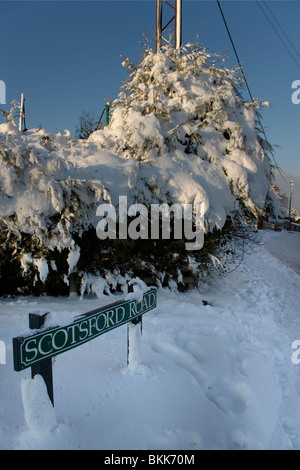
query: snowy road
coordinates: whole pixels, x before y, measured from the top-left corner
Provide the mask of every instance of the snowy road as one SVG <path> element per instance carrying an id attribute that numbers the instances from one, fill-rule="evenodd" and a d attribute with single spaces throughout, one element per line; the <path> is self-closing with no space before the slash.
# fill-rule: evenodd
<path id="1" fill-rule="evenodd" d="M 25 298 L 0 301 L 0 323 L 1 339 L 7 344 L 7 365 L 0 365 L 0 449 L 168 449 L 172 450 L 223 449 L 300 449 L 300 413 L 299 386 L 300 366 L 292 363 L 292 342 L 300 338 L 300 308 L 299 275 L 296 271 L 300 260 L 300 234 L 265 232 L 263 236 L 264 245 L 258 247 L 254 253 L 247 255 L 240 267 L 225 277 L 213 276 L 198 290 L 177 294 L 161 288 L 158 293 L 158 308 L 146 314 L 143 321 L 142 358 L 144 362 L 136 369 L 126 368 L 126 327 L 121 327 L 91 342 L 57 357 L 54 364 L 55 410 L 44 406 L 45 393 L 40 383 L 31 380 L 29 370 L 17 373 L 12 370 L 11 338 L 27 330 L 27 313 L 40 308 L 51 310 L 53 318 L 87 311 L 107 302 L 107 298 L 91 300 L 48 298 Z M 202 299 L 208 300 L 209 305 L 202 305 Z"/>
<path id="2" fill-rule="evenodd" d="M 270 292 L 274 299 L 274 319 L 284 328 L 288 331 L 293 339 L 296 335 L 300 339 L 300 306 L 299 302 L 300 248 L 300 234 L 296 232 L 288 232 L 280 233 L 268 232 L 264 238 L 264 247 L 266 251 L 272 255 L 275 259 L 265 262 L 262 269 L 259 273 L 261 277 L 266 276 L 266 278 L 271 280 Z"/>
<path id="3" fill-rule="evenodd" d="M 299 252 L 300 248 L 299 243 L 299 233 L 295 232 L 281 233 L 275 234 L 271 232 L 270 236 L 265 241 L 264 246 L 267 251 L 277 258 L 284 264 L 288 266 L 300 274 L 300 259 Z"/>

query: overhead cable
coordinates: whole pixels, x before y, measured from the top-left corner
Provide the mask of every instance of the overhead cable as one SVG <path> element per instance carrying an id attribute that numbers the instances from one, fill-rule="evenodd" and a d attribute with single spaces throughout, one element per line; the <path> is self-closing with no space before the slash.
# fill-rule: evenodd
<path id="1" fill-rule="evenodd" d="M 286 34 L 276 18 L 264 0 L 262 3 L 257 0 L 255 1 L 267 19 L 269 23 L 272 27 L 279 39 L 287 51 L 290 56 L 298 67 L 300 68 L 300 63 L 299 61 L 291 51 L 273 23 L 270 18 L 270 17 L 262 6 L 261 3 L 265 4 L 264 5 L 268 10 L 278 25 L 281 30 L 288 41 L 292 46 L 297 55 L 299 55 L 299 54 Z"/>
<path id="2" fill-rule="evenodd" d="M 242 65 L 240 60 L 232 37 L 226 20 L 220 3 L 219 0 L 217 0 L 218 6 L 220 10 L 221 15 L 226 29 L 231 43 L 233 49 L 239 66 L 242 73 L 243 78 L 245 82 L 248 92 L 252 102 L 254 101 L 253 97 L 248 84 Z"/>
<path id="3" fill-rule="evenodd" d="M 254 103 L 253 95 L 252 94 L 249 86 L 239 57 L 235 46 L 225 17 L 219 0 L 217 0 L 217 3 L 225 26 L 231 43 L 233 49 L 244 80 L 247 89 L 252 103 Z M 257 113 L 257 118 L 262 132 L 266 141 L 268 142 L 268 138 L 267 138 L 265 130 L 260 117 Z M 283 179 L 286 181 L 272 151 L 269 153 L 271 153 L 275 166 L 275 167 L 279 172 Z"/>

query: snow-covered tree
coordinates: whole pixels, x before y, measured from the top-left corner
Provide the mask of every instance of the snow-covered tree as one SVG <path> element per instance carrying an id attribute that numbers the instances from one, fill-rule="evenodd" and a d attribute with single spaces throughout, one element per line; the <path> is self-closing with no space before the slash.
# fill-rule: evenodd
<path id="1" fill-rule="evenodd" d="M 288 197 L 280 191 L 279 186 L 273 183 L 270 188 L 272 192 L 276 197 L 278 200 L 279 207 L 278 214 L 278 215 L 282 217 L 286 217 L 288 214 Z"/>
<path id="2" fill-rule="evenodd" d="M 97 121 L 95 116 L 94 113 L 87 111 L 82 111 L 82 112 L 79 118 L 79 123 L 76 127 L 75 136 L 80 139 L 86 139 L 96 130 L 97 126 Z"/>
<path id="3" fill-rule="evenodd" d="M 16 126 L 15 120 L 17 116 L 18 117 L 19 117 L 20 111 L 20 103 L 15 100 L 13 100 L 11 104 L 12 105 L 10 110 L 9 112 L 0 108 L 0 115 L 2 115 L 2 116 L 7 123 L 11 123 L 12 125 Z"/>
<path id="4" fill-rule="evenodd" d="M 299 213 L 296 207 L 297 206 L 293 206 L 291 209 L 291 214 L 292 216 L 296 221 L 299 217 Z"/>
<path id="5" fill-rule="evenodd" d="M 169 47 L 156 55 L 149 49 L 137 67 L 126 59 L 122 64 L 129 69 L 129 76 L 118 98 L 113 104 L 110 124 L 84 140 L 72 139 L 69 133 L 53 135 L 41 129 L 28 130 L 25 136 L 10 122 L 0 125 L 0 205 L 1 250 L 0 273 L 2 285 L 1 292 L 32 289 L 38 292 L 65 292 L 72 276 L 77 272 L 83 279 L 83 288 L 88 288 L 90 280 L 102 276 L 108 286 L 115 288 L 118 282 L 123 283 L 125 275 L 151 275 L 162 280 L 181 282 L 183 273 L 198 273 L 209 261 L 222 241 L 223 234 L 234 233 L 234 226 L 257 216 L 274 197 L 270 191 L 271 171 L 268 155 L 271 148 L 260 133 L 258 114 L 263 103 L 259 100 L 249 103 L 242 99 L 237 71 L 227 69 L 222 59 L 193 45 L 188 45 L 179 51 Z M 128 196 L 128 203 L 139 202 L 149 205 L 155 203 L 202 204 L 205 221 L 205 246 L 199 253 L 188 253 L 180 240 L 99 240 L 96 235 L 96 207 L 103 202 L 118 206 L 119 196 Z"/>
<path id="6" fill-rule="evenodd" d="M 235 213 L 256 215 L 263 210 L 270 185 L 271 169 L 268 153 L 272 148 L 259 132 L 260 122 L 258 118 L 260 108 L 263 104 L 260 99 L 247 104 L 240 95 L 241 83 L 237 71 L 225 68 L 223 59 L 207 52 L 196 45 L 189 45 L 179 50 L 168 47 L 159 54 L 149 51 L 137 67 L 127 59 L 122 65 L 129 68 L 129 77 L 114 105 L 110 127 L 91 135 L 90 140 L 120 155 L 151 165 L 149 170 L 143 164 L 140 168 L 147 174 L 147 182 L 152 194 L 142 193 L 152 201 L 154 193 L 161 200 L 166 200 L 168 193 L 175 202 L 187 203 L 194 199 L 204 204 L 208 231 L 222 228 L 227 217 Z M 162 180 L 168 181 L 167 187 Z M 135 186 L 135 195 L 139 188 Z"/>

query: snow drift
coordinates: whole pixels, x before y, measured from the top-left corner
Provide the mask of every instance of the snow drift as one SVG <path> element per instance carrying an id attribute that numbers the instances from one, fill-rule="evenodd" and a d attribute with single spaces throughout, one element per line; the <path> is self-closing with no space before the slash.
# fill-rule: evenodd
<path id="1" fill-rule="evenodd" d="M 12 338 L 28 330 L 28 313 L 37 310 L 51 312 L 52 324 L 63 324 L 73 317 L 119 299 L 115 294 L 94 299 L 20 296 L 13 299 L 0 299 L 0 332 L 7 349 L 6 365 L 0 365 L 0 449 L 14 449 L 107 450 L 137 450 L 209 450 L 300 449 L 299 418 L 300 365 L 292 362 L 293 342 L 300 339 L 299 307 L 300 233 L 277 233 L 264 231 L 263 242 L 257 250 L 246 257 L 238 269 L 224 277 L 210 276 L 200 289 L 182 293 L 172 292 L 168 289 L 158 289 L 158 307 L 143 316 L 143 329 L 141 345 L 141 364 L 130 368 L 126 366 L 127 350 L 127 330 L 125 325 L 81 346 L 56 357 L 53 367 L 55 409 L 47 399 L 45 387 L 38 378 L 31 379 L 29 369 L 17 373 L 13 369 Z M 276 246 L 287 254 L 284 264 L 270 253 Z M 201 299 L 207 299 L 208 305 L 204 306 Z"/>

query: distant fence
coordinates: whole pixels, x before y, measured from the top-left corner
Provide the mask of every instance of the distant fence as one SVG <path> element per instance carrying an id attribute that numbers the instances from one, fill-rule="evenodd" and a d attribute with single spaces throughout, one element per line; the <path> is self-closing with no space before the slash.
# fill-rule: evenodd
<path id="1" fill-rule="evenodd" d="M 266 230 L 283 231 L 287 230 L 288 231 L 293 231 L 300 232 L 300 224 L 299 224 L 292 222 L 289 223 L 287 219 L 286 221 L 277 223 L 266 221 L 268 220 L 259 219 L 257 224 L 257 228 L 259 229 Z"/>
<path id="2" fill-rule="evenodd" d="M 290 223 L 289 226 L 288 230 L 291 231 L 293 231 L 300 232 L 300 224 L 294 223 Z"/>
<path id="3" fill-rule="evenodd" d="M 262 229 L 265 230 L 283 231 L 285 230 L 285 227 L 281 225 L 276 225 L 276 224 L 264 221 L 262 221 Z"/>

